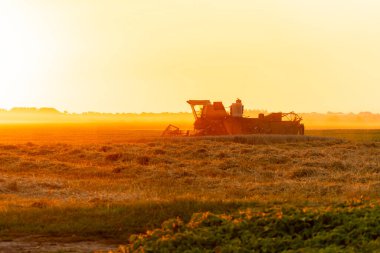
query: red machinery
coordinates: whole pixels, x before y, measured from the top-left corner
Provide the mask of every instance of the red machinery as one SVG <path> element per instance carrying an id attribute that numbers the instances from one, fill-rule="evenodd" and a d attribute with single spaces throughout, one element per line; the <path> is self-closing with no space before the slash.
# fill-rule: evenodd
<path id="1" fill-rule="evenodd" d="M 190 104 L 195 119 L 194 126 L 194 130 L 191 135 L 228 135 L 251 134 L 283 134 L 304 135 L 304 125 L 299 122 L 303 119 L 294 112 L 286 113 L 272 113 L 268 115 L 259 114 L 258 118 L 253 118 L 243 117 L 244 107 L 240 99 L 238 99 L 230 107 L 230 111 L 227 112 L 222 102 L 214 102 L 212 103 L 208 100 L 192 100 L 186 101 Z M 178 128 L 170 124 L 163 133 L 162 136 L 171 136 L 190 135 L 189 131 L 182 131 Z"/>

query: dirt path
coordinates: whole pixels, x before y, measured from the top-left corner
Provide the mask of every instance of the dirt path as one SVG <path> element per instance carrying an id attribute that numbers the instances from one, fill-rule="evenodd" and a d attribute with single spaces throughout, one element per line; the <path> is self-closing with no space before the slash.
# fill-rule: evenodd
<path id="1" fill-rule="evenodd" d="M 44 239 L 33 237 L 22 237 L 14 239 L 4 240 L 0 238 L 0 253 L 46 253 L 57 252 L 64 253 L 62 252 L 73 253 L 106 252 L 117 249 L 118 245 L 115 245 L 98 242 L 91 241 L 71 242 L 65 242 L 59 238 L 42 238 Z"/>

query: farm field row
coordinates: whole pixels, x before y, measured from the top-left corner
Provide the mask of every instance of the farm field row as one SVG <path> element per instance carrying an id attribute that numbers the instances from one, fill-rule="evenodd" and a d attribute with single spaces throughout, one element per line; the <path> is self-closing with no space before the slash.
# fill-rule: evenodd
<path id="1" fill-rule="evenodd" d="M 106 124 L 102 125 L 96 124 L 20 124 L 16 125 L 0 125 L 0 143 L 17 144 L 30 142 L 42 144 L 65 143 L 77 144 L 94 143 L 117 143 L 145 141 L 151 140 L 160 137 L 163 129 L 152 128 L 152 129 L 137 128 L 137 126 L 131 127 L 131 125 L 121 124 Z M 355 141 L 380 141 L 380 130 L 349 129 L 325 130 L 310 130 L 306 129 L 305 135 L 312 136 L 338 138 Z"/>

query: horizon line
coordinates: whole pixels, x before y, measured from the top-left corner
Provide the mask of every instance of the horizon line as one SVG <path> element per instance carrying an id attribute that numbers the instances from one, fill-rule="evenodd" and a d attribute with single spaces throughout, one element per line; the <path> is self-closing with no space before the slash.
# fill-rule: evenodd
<path id="1" fill-rule="evenodd" d="M 95 114 L 110 114 L 114 115 L 123 114 L 183 114 L 187 113 L 191 114 L 191 111 L 168 111 L 154 112 L 150 111 L 134 112 L 125 112 L 127 111 L 119 112 L 92 111 L 70 112 L 64 109 L 63 111 L 54 107 L 36 107 L 19 106 L 15 107 L 11 107 L 10 109 L 0 108 L 0 113 L 6 112 L 11 113 L 40 113 L 61 114 L 66 115 L 64 114 L 72 115 Z M 353 115 L 368 114 L 379 115 L 379 112 L 373 112 L 363 110 L 365 111 L 351 112 L 330 111 L 324 112 L 313 111 L 307 112 L 295 112 L 298 114 L 339 114 L 350 115 L 355 114 Z M 279 112 L 285 112 L 283 111 L 270 111 L 266 109 L 252 109 L 248 108 L 243 111 L 255 111 L 268 113 Z M 21 112 L 17 112 L 18 109 Z M 23 109 L 26 112 L 22 112 Z"/>

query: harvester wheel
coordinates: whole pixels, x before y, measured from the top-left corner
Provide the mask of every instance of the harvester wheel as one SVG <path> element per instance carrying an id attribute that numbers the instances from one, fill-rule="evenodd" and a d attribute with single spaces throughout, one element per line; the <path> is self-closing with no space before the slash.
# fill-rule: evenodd
<path id="1" fill-rule="evenodd" d="M 268 127 L 269 128 L 267 128 L 261 133 L 267 134 L 271 134 L 272 133 L 272 129 Z"/>

